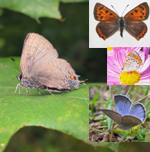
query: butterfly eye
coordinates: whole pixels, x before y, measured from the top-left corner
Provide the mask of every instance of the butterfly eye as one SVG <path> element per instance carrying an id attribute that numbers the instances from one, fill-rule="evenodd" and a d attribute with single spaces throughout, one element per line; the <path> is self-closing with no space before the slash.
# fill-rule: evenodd
<path id="1" fill-rule="evenodd" d="M 17 78 L 17 80 L 21 81 L 22 77 L 22 74 L 19 74 Z"/>

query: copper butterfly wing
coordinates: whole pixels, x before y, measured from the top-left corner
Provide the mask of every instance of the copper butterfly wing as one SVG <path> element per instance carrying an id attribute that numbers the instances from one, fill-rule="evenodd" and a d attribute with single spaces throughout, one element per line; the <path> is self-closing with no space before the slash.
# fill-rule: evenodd
<path id="1" fill-rule="evenodd" d="M 149 15 L 149 7 L 147 3 L 145 2 L 137 6 L 126 14 L 124 17 L 119 17 L 116 13 L 100 3 L 96 3 L 95 7 L 94 8 L 94 16 L 96 20 L 101 21 L 96 27 L 96 31 L 99 36 L 100 37 L 105 40 L 111 36 L 117 31 L 120 30 L 120 34 L 122 38 L 123 36 L 123 31 L 124 29 L 132 36 L 139 40 L 146 34 L 147 30 L 147 25 L 142 21 L 148 19 Z"/>

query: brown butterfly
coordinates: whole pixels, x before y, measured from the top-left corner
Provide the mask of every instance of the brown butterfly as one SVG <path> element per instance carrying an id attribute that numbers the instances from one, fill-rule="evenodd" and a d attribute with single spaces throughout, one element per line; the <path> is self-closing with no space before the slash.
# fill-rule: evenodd
<path id="1" fill-rule="evenodd" d="M 147 31 L 147 27 L 145 23 L 141 20 L 145 20 L 148 19 L 149 15 L 149 7 L 147 3 L 145 2 L 143 3 L 142 3 L 127 13 L 124 17 L 120 17 L 113 11 L 108 8 L 102 4 L 98 3 L 96 3 L 94 10 L 94 16 L 96 20 L 101 21 L 96 27 L 96 32 L 98 33 L 99 37 L 103 38 L 104 40 L 108 38 L 113 35 L 116 31 L 120 30 L 120 34 L 122 38 L 123 36 L 123 30 L 125 29 L 127 32 L 138 40 L 139 40 L 145 35 Z"/>
<path id="2" fill-rule="evenodd" d="M 17 85 L 15 93 L 17 90 L 18 85 L 19 87 L 21 86 L 26 88 L 27 92 L 26 97 L 28 94 L 28 88 L 37 88 L 35 89 L 41 88 L 50 92 L 51 94 L 51 91 L 58 92 L 64 92 L 73 90 L 71 87 L 78 89 L 79 84 L 83 82 L 78 80 L 79 76 L 79 75 L 76 74 L 74 70 L 71 66 L 66 60 L 59 58 L 58 59 L 58 54 L 56 50 L 53 46 L 47 39 L 40 35 L 36 33 L 29 33 L 26 37 L 24 43 L 23 50 L 22 52 L 20 66 L 21 72 L 17 78 L 21 83 L 22 84 Z M 19 94 L 20 92 L 20 87 L 19 89 Z"/>
<path id="3" fill-rule="evenodd" d="M 20 87 L 22 87 L 26 88 L 26 96 L 28 96 L 28 88 L 37 89 L 40 95 L 41 95 L 38 89 L 40 88 L 50 92 L 51 94 L 51 91 L 56 92 L 65 92 L 73 90 L 72 87 L 78 89 L 80 84 L 84 82 L 79 80 L 79 75 L 76 74 L 75 71 L 67 61 L 58 57 L 58 54 L 56 50 L 53 46 L 47 39 L 40 35 L 36 33 L 29 33 L 26 37 L 24 43 L 21 58 L 20 65 L 20 69 L 21 71 L 17 78 L 21 83 L 18 84 L 15 91 L 15 94 L 19 86 L 19 95 L 20 93 Z M 9 67 L 2 64 L 1 65 L 9 68 Z"/>

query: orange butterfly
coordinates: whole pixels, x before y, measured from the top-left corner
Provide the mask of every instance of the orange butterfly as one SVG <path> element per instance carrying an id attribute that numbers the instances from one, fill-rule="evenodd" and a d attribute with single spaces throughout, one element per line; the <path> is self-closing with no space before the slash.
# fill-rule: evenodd
<path id="1" fill-rule="evenodd" d="M 96 27 L 96 32 L 98 33 L 99 37 L 103 38 L 104 40 L 108 38 L 113 35 L 116 31 L 120 30 L 120 34 L 122 38 L 123 36 L 123 31 L 124 29 L 130 34 L 138 40 L 139 40 L 145 35 L 147 31 L 147 27 L 145 23 L 141 20 L 145 20 L 148 19 L 149 15 L 149 7 L 147 3 L 145 2 L 143 3 L 142 3 L 127 13 L 124 17 L 120 17 L 113 11 L 108 8 L 102 4 L 98 3 L 96 3 L 94 10 L 94 16 L 96 20 L 101 21 Z"/>

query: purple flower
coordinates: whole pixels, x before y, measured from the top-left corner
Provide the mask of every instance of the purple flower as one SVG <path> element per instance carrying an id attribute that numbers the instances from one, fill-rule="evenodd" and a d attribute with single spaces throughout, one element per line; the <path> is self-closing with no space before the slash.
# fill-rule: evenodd
<path id="1" fill-rule="evenodd" d="M 112 51 L 107 51 L 107 85 L 119 85 L 123 84 L 128 85 L 150 85 L 150 48 L 147 47 L 143 48 L 139 47 L 114 47 Z M 129 72 L 125 71 L 122 70 L 124 62 L 129 52 L 134 51 L 138 52 L 142 60 L 142 65 L 137 70 Z"/>

